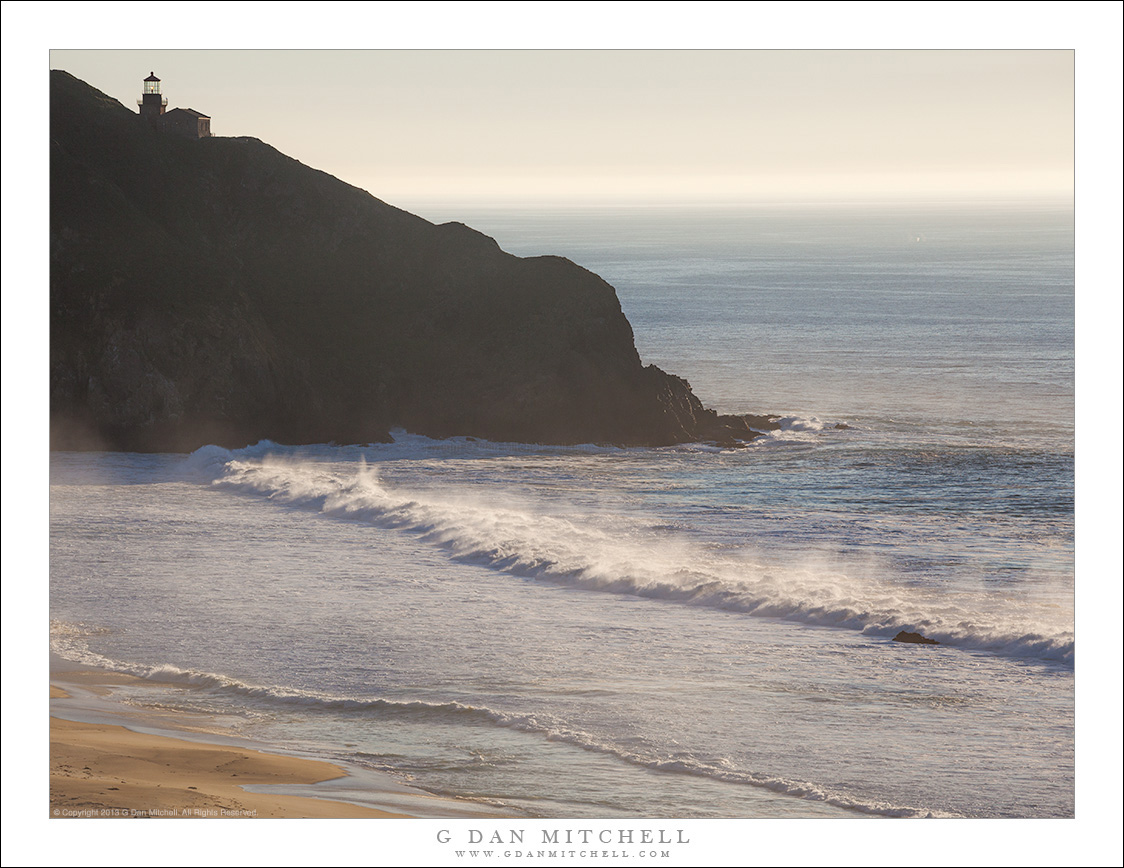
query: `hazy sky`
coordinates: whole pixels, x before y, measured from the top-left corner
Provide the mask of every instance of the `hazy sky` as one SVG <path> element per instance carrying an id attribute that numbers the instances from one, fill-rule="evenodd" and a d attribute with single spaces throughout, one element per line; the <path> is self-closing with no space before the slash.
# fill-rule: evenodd
<path id="1" fill-rule="evenodd" d="M 216 136 L 250 135 L 398 205 L 435 200 L 666 201 L 962 196 L 1068 195 L 1072 191 L 1074 151 L 1074 53 L 1070 51 L 847 50 L 843 51 L 647 50 L 595 51 L 51 50 L 49 65 L 69 71 L 135 110 L 143 77 L 155 70 L 171 107 L 191 107 L 210 115 Z"/>

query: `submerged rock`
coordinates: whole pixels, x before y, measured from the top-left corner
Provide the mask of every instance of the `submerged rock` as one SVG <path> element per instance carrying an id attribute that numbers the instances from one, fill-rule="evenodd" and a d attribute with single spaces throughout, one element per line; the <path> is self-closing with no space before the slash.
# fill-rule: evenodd
<path id="1" fill-rule="evenodd" d="M 935 640 L 924 636 L 918 633 L 906 631 L 902 630 L 894 637 L 893 641 L 916 644 L 937 645 L 942 644 Z"/>

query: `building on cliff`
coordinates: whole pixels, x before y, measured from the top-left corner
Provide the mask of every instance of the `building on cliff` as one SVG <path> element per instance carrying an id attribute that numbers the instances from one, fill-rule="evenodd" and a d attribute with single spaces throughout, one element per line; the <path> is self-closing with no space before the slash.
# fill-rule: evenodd
<path id="1" fill-rule="evenodd" d="M 142 95 L 138 100 L 139 112 L 158 131 L 169 132 L 191 139 L 210 137 L 210 117 L 190 108 L 185 109 L 177 108 L 166 112 L 167 98 L 161 94 L 161 80 L 151 72 L 149 76 L 144 79 Z"/>

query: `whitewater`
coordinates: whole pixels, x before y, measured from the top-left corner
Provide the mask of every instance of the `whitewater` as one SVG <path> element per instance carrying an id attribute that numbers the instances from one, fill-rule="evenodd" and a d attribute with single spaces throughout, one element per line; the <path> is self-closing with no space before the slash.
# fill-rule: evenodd
<path id="1" fill-rule="evenodd" d="M 209 445 L 190 455 L 53 454 L 51 458 L 51 649 L 66 659 L 146 678 L 146 689 L 120 688 L 121 702 L 217 715 L 230 731 L 354 766 L 391 773 L 435 793 L 475 799 L 524 816 L 623 817 L 955 816 L 1056 817 L 1073 816 L 1073 214 L 1064 207 L 922 209 L 691 209 L 548 212 L 491 209 L 460 216 L 517 254 L 561 253 L 599 273 L 617 288 L 643 358 L 688 378 L 704 402 L 724 412 L 778 412 L 782 427 L 737 450 L 697 444 L 648 449 L 586 443 L 569 447 L 431 439 L 396 430 L 393 443 L 298 446 L 264 442 L 232 450 Z M 922 647 L 892 641 L 902 629 L 939 641 Z"/>

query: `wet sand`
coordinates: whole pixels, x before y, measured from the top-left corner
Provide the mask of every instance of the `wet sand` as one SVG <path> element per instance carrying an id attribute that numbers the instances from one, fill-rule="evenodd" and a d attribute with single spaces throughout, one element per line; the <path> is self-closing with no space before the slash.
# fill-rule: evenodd
<path id="1" fill-rule="evenodd" d="M 158 817 L 162 818 L 333 817 L 396 817 L 406 816 L 345 803 L 307 797 L 246 792 L 242 785 L 310 784 L 345 776 L 345 771 L 331 764 L 228 746 L 208 744 L 134 732 L 122 726 L 77 722 L 51 717 L 50 804 L 52 817 Z"/>
<path id="2" fill-rule="evenodd" d="M 50 817 L 57 818 L 378 818 L 497 816 L 490 806 L 436 797 L 386 778 L 385 788 L 380 789 L 381 776 L 364 774 L 361 780 L 350 779 L 348 770 L 333 763 L 271 752 L 259 745 L 216 734 L 215 722 L 209 718 L 163 710 L 143 710 L 113 701 L 113 688 L 146 684 L 130 675 L 85 668 L 51 673 L 50 764 Z M 332 780 L 356 802 L 339 800 L 339 792 L 313 796 L 288 793 L 284 789 L 301 789 Z M 246 788 L 271 787 L 271 792 L 249 792 Z M 386 809 L 372 806 L 386 802 Z"/>

